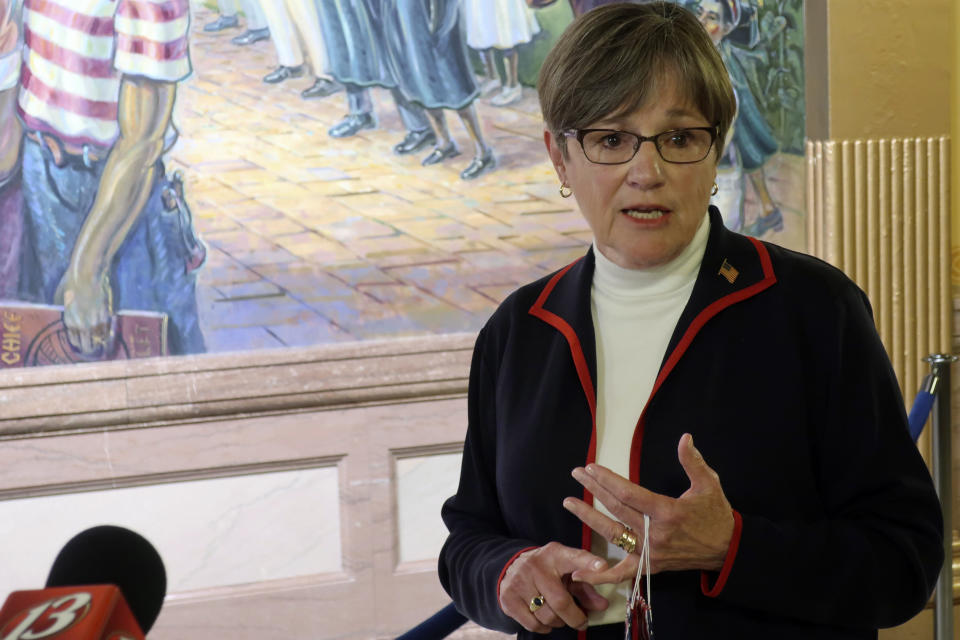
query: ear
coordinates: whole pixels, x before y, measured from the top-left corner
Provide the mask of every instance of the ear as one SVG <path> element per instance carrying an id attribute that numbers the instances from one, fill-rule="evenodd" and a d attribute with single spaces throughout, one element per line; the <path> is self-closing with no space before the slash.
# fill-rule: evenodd
<path id="1" fill-rule="evenodd" d="M 561 184 L 567 183 L 566 176 L 566 162 L 561 145 L 561 141 L 556 138 L 550 130 L 544 128 L 544 142 Z"/>

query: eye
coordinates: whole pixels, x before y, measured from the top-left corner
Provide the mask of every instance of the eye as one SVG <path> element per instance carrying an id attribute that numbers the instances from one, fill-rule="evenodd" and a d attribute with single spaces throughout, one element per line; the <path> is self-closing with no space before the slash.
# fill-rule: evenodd
<path id="1" fill-rule="evenodd" d="M 603 147 L 609 149 L 615 149 L 623 145 L 623 135 L 619 132 L 611 132 L 606 134 L 601 138 L 600 142 Z"/>
<path id="2" fill-rule="evenodd" d="M 681 148 L 685 147 L 690 143 L 691 133 L 685 130 L 678 130 L 669 133 L 666 137 L 665 144 L 674 148 Z"/>

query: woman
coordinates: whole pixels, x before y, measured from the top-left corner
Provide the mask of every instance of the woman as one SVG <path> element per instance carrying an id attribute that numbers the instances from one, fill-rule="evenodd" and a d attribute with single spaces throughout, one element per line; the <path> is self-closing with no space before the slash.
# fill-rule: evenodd
<path id="1" fill-rule="evenodd" d="M 924 607 L 942 562 L 940 508 L 925 466 L 908 436 L 904 407 L 889 363 L 875 331 L 866 297 L 843 274 L 821 261 L 725 230 L 719 210 L 708 208 L 721 146 L 734 117 L 735 103 L 727 72 L 709 37 L 693 14 L 670 2 L 600 7 L 573 21 L 544 62 L 538 87 L 545 124 L 545 141 L 565 196 L 572 192 L 595 237 L 586 257 L 508 297 L 478 335 L 471 370 L 467 430 L 459 492 L 445 503 L 442 514 L 450 533 L 440 556 L 440 580 L 460 610 L 481 625 L 527 637 L 543 632 L 559 638 L 623 638 L 626 607 L 643 548 L 644 513 L 650 517 L 651 590 L 645 592 L 658 638 L 876 638 L 876 628 L 901 623 Z M 632 630 L 650 631 L 640 604 L 631 617 Z"/>

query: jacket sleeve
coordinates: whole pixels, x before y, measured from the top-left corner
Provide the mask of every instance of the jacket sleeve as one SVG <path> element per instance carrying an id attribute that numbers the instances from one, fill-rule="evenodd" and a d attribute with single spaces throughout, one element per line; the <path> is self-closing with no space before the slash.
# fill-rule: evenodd
<path id="1" fill-rule="evenodd" d="M 840 293 L 838 329 L 816 330 L 817 350 L 828 355 L 806 374 L 821 378 L 813 384 L 825 384 L 825 406 L 810 412 L 820 418 L 809 428 L 822 516 L 802 521 L 777 521 L 758 514 L 743 513 L 734 559 L 720 593 L 704 592 L 725 602 L 781 616 L 836 626 L 873 629 L 901 624 L 920 611 L 928 601 L 943 562 L 942 511 L 927 468 L 909 436 L 903 401 L 892 368 L 874 327 L 869 302 L 861 291 L 850 284 Z"/>
<path id="2" fill-rule="evenodd" d="M 483 627 L 515 634 L 523 628 L 500 609 L 498 595 L 499 582 L 506 567 L 519 552 L 537 545 L 530 541 L 511 537 L 500 508 L 495 481 L 496 447 L 495 372 L 491 370 L 484 354 L 487 332 L 481 331 L 475 347 L 470 374 L 468 398 L 468 427 L 464 446 L 460 480 L 457 493 L 445 502 L 441 514 L 450 533 L 439 556 L 439 576 L 442 585 L 453 600 L 458 610 Z"/>

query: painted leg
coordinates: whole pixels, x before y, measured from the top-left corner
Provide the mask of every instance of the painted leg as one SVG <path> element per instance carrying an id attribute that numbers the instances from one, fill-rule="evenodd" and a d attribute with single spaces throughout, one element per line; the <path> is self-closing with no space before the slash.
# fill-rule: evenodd
<path id="1" fill-rule="evenodd" d="M 264 15 L 260 5 L 260 0 L 240 0 L 243 12 L 246 17 L 246 30 L 241 34 L 232 38 L 231 42 L 236 45 L 241 46 L 251 45 L 258 41 L 265 40 L 270 38 L 270 32 Z"/>
<path id="2" fill-rule="evenodd" d="M 442 109 L 427 109 L 426 113 L 438 141 L 435 147 L 422 161 L 422 166 L 427 166 L 439 163 L 446 159 L 460 155 L 460 150 L 451 138 L 444 113 Z"/>
<path id="3" fill-rule="evenodd" d="M 285 77 L 295 77 L 304 73 L 303 65 L 304 61 L 294 29 L 292 20 L 284 0 L 262 0 L 260 6 L 272 37 L 272 41 L 276 50 L 279 68 L 273 73 L 264 78 L 265 82 L 279 82 L 287 78 L 268 79 L 276 73 L 285 68 L 299 71 L 295 74 L 290 74 Z"/>
<path id="4" fill-rule="evenodd" d="M 237 9 L 235 0 L 218 0 L 218 9 L 219 15 L 217 19 L 204 25 L 203 30 L 208 33 L 213 33 L 221 31 L 225 29 L 238 27 L 239 23 L 237 15 Z"/>
<path id="5" fill-rule="evenodd" d="M 491 99 L 491 104 L 494 106 L 503 107 L 514 103 L 518 101 L 522 98 L 522 89 L 519 83 L 518 74 L 518 65 L 519 57 L 516 49 L 510 49 L 503 52 L 504 65 L 506 73 L 506 82 L 500 94 Z"/>
<path id="6" fill-rule="evenodd" d="M 500 77 L 496 67 L 493 49 L 485 49 L 481 55 L 484 63 L 485 71 L 480 87 L 480 97 L 487 97 L 496 92 L 501 86 Z"/>
<path id="7" fill-rule="evenodd" d="M 748 174 L 751 183 L 760 201 L 764 214 L 748 227 L 745 232 L 756 237 L 760 237 L 770 230 L 779 231 L 783 230 L 783 220 L 782 213 L 773 201 L 767 188 L 764 171 L 762 167 Z"/>
<path id="8" fill-rule="evenodd" d="M 494 169 L 496 165 L 496 159 L 491 148 L 485 142 L 475 105 L 472 104 L 465 108 L 458 110 L 458 114 L 474 143 L 475 149 L 475 155 L 469 166 L 461 172 L 461 178 L 465 180 L 473 179 Z"/>
<path id="9" fill-rule="evenodd" d="M 426 113 L 423 107 L 406 99 L 398 88 L 391 88 L 391 94 L 405 129 L 407 133 L 401 142 L 392 147 L 396 155 L 404 155 L 416 152 L 428 145 L 435 144 L 437 139 Z"/>
<path id="10" fill-rule="evenodd" d="M 345 118 L 330 128 L 328 132 L 331 137 L 338 138 L 343 138 L 355 135 L 361 130 L 376 128 L 376 122 L 373 112 L 373 106 L 368 89 L 357 85 L 345 84 L 349 113 Z"/>

